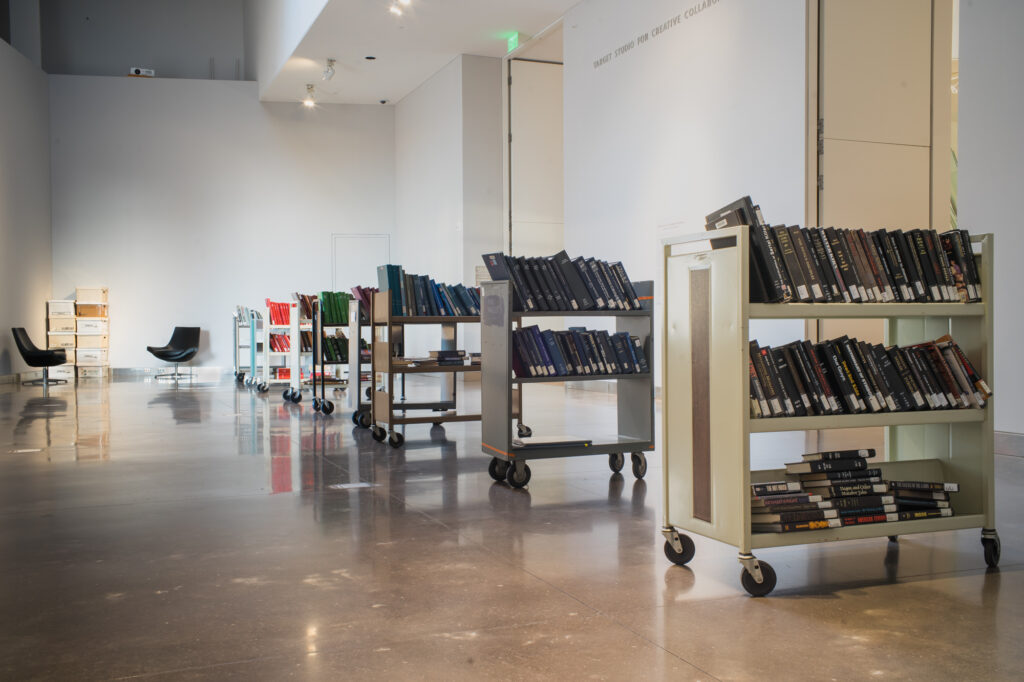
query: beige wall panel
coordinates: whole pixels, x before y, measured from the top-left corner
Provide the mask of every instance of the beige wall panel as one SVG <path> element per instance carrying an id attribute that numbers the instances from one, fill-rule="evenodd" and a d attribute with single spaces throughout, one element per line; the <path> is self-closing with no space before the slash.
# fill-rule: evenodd
<path id="1" fill-rule="evenodd" d="M 856 0 L 828 0 L 822 3 L 822 113 L 825 138 L 928 146 L 930 142 L 931 84 L 931 0 Z"/>
<path id="2" fill-rule="evenodd" d="M 511 186 L 512 218 L 514 222 L 545 223 L 563 223 L 564 217 L 562 78 L 563 65 L 513 60 L 510 65 L 512 79 L 510 121 L 511 137 Z M 517 252 L 517 236 L 513 228 L 513 250 Z M 562 243 L 560 227 L 557 236 Z"/>
<path id="3" fill-rule="evenodd" d="M 930 157 L 928 148 L 888 144 L 853 142 L 825 139 L 824 154 L 821 160 L 824 183 L 824 190 L 821 195 L 821 225 L 828 226 L 870 229 L 885 228 L 913 229 L 929 227 L 930 194 L 929 189 Z"/>

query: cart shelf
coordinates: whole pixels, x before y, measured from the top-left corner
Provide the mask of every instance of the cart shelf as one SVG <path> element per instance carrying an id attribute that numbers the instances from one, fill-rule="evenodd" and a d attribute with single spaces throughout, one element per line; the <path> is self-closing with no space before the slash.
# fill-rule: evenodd
<path id="1" fill-rule="evenodd" d="M 526 384 L 527 383 L 547 383 L 570 382 L 592 381 L 603 380 L 649 380 L 651 373 L 625 373 L 623 374 L 583 375 L 553 376 L 535 377 L 514 377 L 510 380 L 514 383 Z"/>
<path id="2" fill-rule="evenodd" d="M 783 417 L 755 418 L 747 417 L 749 433 L 756 433 L 874 427 L 932 424 L 976 423 L 985 422 L 986 410 L 976 409 L 949 409 L 947 410 L 927 410 L 908 412 L 813 416 L 807 417 Z"/>
<path id="3" fill-rule="evenodd" d="M 985 313 L 985 303 L 951 303 L 936 302 L 932 303 L 749 303 L 749 319 L 875 319 L 974 317 L 982 317 Z"/>

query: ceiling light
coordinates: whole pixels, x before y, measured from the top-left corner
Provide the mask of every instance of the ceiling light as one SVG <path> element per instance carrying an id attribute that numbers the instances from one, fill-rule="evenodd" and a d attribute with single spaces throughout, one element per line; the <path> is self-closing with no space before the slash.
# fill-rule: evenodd
<path id="1" fill-rule="evenodd" d="M 403 14 L 402 9 L 396 4 L 392 4 L 389 9 L 389 10 L 393 15 L 400 16 Z"/>
<path id="2" fill-rule="evenodd" d="M 376 60 L 376 57 L 374 56 L 367 56 L 363 59 L 368 60 Z"/>
<path id="3" fill-rule="evenodd" d="M 411 4 L 411 0 L 398 0 L 399 3 L 404 6 L 408 6 Z"/>
<path id="4" fill-rule="evenodd" d="M 329 81 L 334 77 L 335 73 L 335 66 L 336 60 L 332 58 L 328 58 L 326 61 L 326 67 L 322 74 L 322 80 Z"/>
<path id="5" fill-rule="evenodd" d="M 312 108 L 316 105 L 315 94 L 315 88 L 313 84 L 307 84 L 306 87 L 307 93 L 306 97 L 302 101 L 303 105 L 308 108 Z"/>

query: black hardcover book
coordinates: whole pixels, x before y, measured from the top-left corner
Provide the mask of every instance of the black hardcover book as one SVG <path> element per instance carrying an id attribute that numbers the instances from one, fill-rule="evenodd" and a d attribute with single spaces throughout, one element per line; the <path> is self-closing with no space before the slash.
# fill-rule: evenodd
<path id="1" fill-rule="evenodd" d="M 906 390 L 914 406 L 912 409 L 929 409 L 931 403 L 926 400 L 922 389 L 916 380 L 905 358 L 898 348 L 894 347 L 884 348 L 885 355 L 895 370 Z"/>
<path id="2" fill-rule="evenodd" d="M 816 263 L 813 257 L 808 243 L 804 234 L 798 226 L 787 226 L 787 230 L 793 243 L 801 269 L 810 292 L 812 300 L 816 302 L 826 302 L 827 300 L 824 289 L 824 285 L 819 275 Z"/>
<path id="3" fill-rule="evenodd" d="M 534 309 L 529 305 L 524 303 L 525 293 L 522 286 L 514 276 L 504 253 L 498 252 L 481 255 L 492 281 L 511 281 L 513 310 Z"/>
<path id="4" fill-rule="evenodd" d="M 840 292 L 840 299 L 844 302 L 853 302 L 854 300 L 851 289 L 843 277 L 843 273 L 838 255 L 834 249 L 825 228 L 813 228 L 816 233 L 825 252 L 828 264 L 831 270 L 833 279 L 837 284 Z"/>
<path id="5" fill-rule="evenodd" d="M 810 341 L 805 340 L 798 343 L 802 356 L 815 375 L 818 386 L 818 390 L 822 391 L 830 408 L 826 413 L 835 414 L 841 414 L 843 410 L 838 393 L 833 389 L 834 381 L 831 380 L 828 366 L 822 362 Z"/>
<path id="6" fill-rule="evenodd" d="M 825 291 L 829 301 L 842 302 L 844 298 L 840 282 L 833 268 L 833 264 L 829 257 L 827 246 L 823 237 L 818 228 L 802 228 L 802 232 L 811 247 L 811 253 L 815 260 L 816 266 L 825 286 Z"/>
<path id="7" fill-rule="evenodd" d="M 774 482 L 756 483 L 751 485 L 752 496 L 756 497 L 786 493 L 798 493 L 802 492 L 799 483 L 788 481 L 776 481 Z"/>
<path id="8" fill-rule="evenodd" d="M 636 368 L 632 360 L 632 354 L 629 348 L 619 334 L 609 335 L 609 340 L 613 349 L 619 368 L 619 373 L 631 374 L 636 372 Z"/>
<path id="9" fill-rule="evenodd" d="M 595 359 L 592 357 L 589 346 L 581 331 L 577 328 L 570 328 L 570 334 L 579 354 L 585 365 L 585 373 L 590 374 L 595 374 L 599 373 L 599 369 Z"/>
<path id="10" fill-rule="evenodd" d="M 880 231 L 877 230 L 866 234 L 871 245 L 878 257 L 884 276 L 888 280 L 894 300 L 898 302 L 902 302 L 908 300 L 904 297 L 905 292 L 899 288 L 896 266 L 895 262 L 891 259 L 890 255 L 885 249 L 885 245 Z"/>
<path id="11" fill-rule="evenodd" d="M 604 358 L 599 349 L 593 337 L 593 333 L 589 331 L 581 331 L 580 334 L 582 340 L 593 363 L 596 367 L 595 374 L 608 374 L 609 370 L 604 361 Z"/>
<path id="12" fill-rule="evenodd" d="M 819 365 L 823 371 L 839 407 L 838 413 L 854 413 L 859 412 L 859 404 L 852 392 L 851 388 L 847 386 L 833 355 L 831 348 L 824 342 L 811 346 Z"/>
<path id="13" fill-rule="evenodd" d="M 896 348 L 910 368 L 915 379 L 921 388 L 931 409 L 944 409 L 950 406 L 946 397 L 939 387 L 929 369 L 923 364 L 919 355 L 914 349 L 906 348 Z"/>
<path id="14" fill-rule="evenodd" d="M 863 285 L 867 300 L 873 302 L 882 302 L 883 296 L 879 284 L 869 263 L 857 230 L 843 230 L 841 233 L 847 244 L 853 256 L 853 260 L 858 272 L 859 278 Z"/>
<path id="15" fill-rule="evenodd" d="M 610 363 L 611 367 L 611 373 L 618 374 L 625 373 L 624 369 L 619 361 L 618 353 L 616 351 L 610 333 L 604 330 L 599 330 L 596 334 Z"/>
<path id="16" fill-rule="evenodd" d="M 899 300 L 905 302 L 911 302 L 916 300 L 916 295 L 911 286 L 899 253 L 887 231 L 883 229 L 876 231 L 873 235 L 880 251 L 888 267 Z"/>
<path id="17" fill-rule="evenodd" d="M 772 349 L 766 346 L 760 349 L 760 353 L 768 373 L 779 395 L 786 416 L 796 416 L 796 411 L 794 397 L 790 395 L 789 388 L 780 375 L 772 353 Z"/>
<path id="18" fill-rule="evenodd" d="M 974 284 L 970 276 L 961 240 L 958 233 L 954 231 L 939 234 L 941 244 L 946 254 L 961 301 L 966 302 L 972 302 L 977 300 L 974 288 Z"/>
<path id="19" fill-rule="evenodd" d="M 911 347 L 906 349 L 911 357 L 916 361 L 919 370 L 927 383 L 931 385 L 940 405 L 944 408 L 955 408 L 957 404 L 955 397 L 948 391 L 944 381 L 940 376 L 938 370 L 933 364 L 930 355 L 926 350 L 919 347 Z"/>
<path id="20" fill-rule="evenodd" d="M 750 357 L 754 365 L 756 373 L 764 391 L 771 410 L 771 416 L 779 416 L 786 413 L 785 405 L 778 386 L 774 382 L 773 375 L 769 372 L 766 361 L 756 341 L 749 341 Z"/>
<path id="21" fill-rule="evenodd" d="M 927 248 L 939 267 L 940 281 L 944 285 L 943 292 L 947 300 L 953 302 L 959 301 L 953 276 L 938 234 L 936 230 L 923 230 L 923 234 Z"/>
<path id="22" fill-rule="evenodd" d="M 829 414 L 833 411 L 824 392 L 817 382 L 817 378 L 813 370 L 806 361 L 802 353 L 802 346 L 796 341 L 781 348 L 788 362 L 796 371 L 797 377 L 813 408 L 812 414 Z"/>
<path id="23" fill-rule="evenodd" d="M 859 398 L 866 403 L 871 412 L 879 412 L 883 409 L 876 396 L 873 385 L 870 381 L 854 347 L 849 337 L 845 335 L 836 340 L 836 344 L 851 373 L 855 385 L 859 390 Z"/>
<path id="24" fill-rule="evenodd" d="M 584 258 L 578 257 L 572 260 L 573 265 L 577 270 L 589 293 L 595 304 L 595 309 L 603 310 L 608 308 L 608 304 L 603 297 L 599 288 L 593 279 L 591 271 Z"/>
<path id="25" fill-rule="evenodd" d="M 848 458 L 831 460 L 813 461 L 804 461 L 784 464 L 788 474 L 813 474 L 833 472 L 842 472 L 867 469 L 867 460 L 863 458 Z"/>
<path id="26" fill-rule="evenodd" d="M 884 286 L 883 294 L 885 299 L 890 302 L 899 300 L 889 266 L 884 256 L 880 251 L 876 240 L 873 234 L 860 230 L 859 233 L 866 250 L 874 268 L 877 277 Z"/>
<path id="27" fill-rule="evenodd" d="M 868 378 L 877 399 L 882 407 L 882 411 L 896 411 L 895 402 L 891 395 L 878 367 L 873 358 L 866 350 L 866 343 L 851 338 L 851 344 Z"/>
<path id="28" fill-rule="evenodd" d="M 553 311 L 560 311 L 566 309 L 566 305 L 562 300 L 560 290 L 553 281 L 547 269 L 547 260 L 537 257 L 527 259 L 531 266 L 537 280 L 540 285 L 549 306 L 549 309 Z"/>
<path id="29" fill-rule="evenodd" d="M 818 508 L 818 509 L 799 511 L 772 512 L 768 511 L 762 512 L 759 510 L 751 513 L 751 523 L 794 523 L 830 519 L 838 517 L 838 511 L 831 509 L 826 509 Z"/>
<path id="30" fill-rule="evenodd" d="M 872 508 L 896 503 L 895 498 L 889 494 L 869 494 L 871 495 L 848 496 L 835 497 L 830 500 L 833 507 L 838 510 L 852 510 L 864 508 Z"/>
<path id="31" fill-rule="evenodd" d="M 810 453 L 802 455 L 802 460 L 807 462 L 818 461 L 831 461 L 843 459 L 867 459 L 875 456 L 877 452 L 873 449 L 850 449 L 846 450 L 826 451 L 814 453 Z"/>
<path id="32" fill-rule="evenodd" d="M 950 504 L 948 501 L 932 499 L 918 499 L 903 496 L 906 491 L 900 491 L 900 494 L 895 497 L 895 502 L 901 510 L 926 509 L 935 509 L 950 508 Z"/>
<path id="33" fill-rule="evenodd" d="M 851 302 L 858 302 L 863 301 L 859 279 L 852 261 L 852 256 L 844 243 L 840 238 L 835 228 L 829 227 L 822 229 L 826 241 L 835 260 L 836 266 L 841 277 L 847 294 Z"/>
<path id="34" fill-rule="evenodd" d="M 799 503 L 776 505 L 777 504 L 767 505 L 752 505 L 752 514 L 765 513 L 780 513 L 804 511 L 811 511 L 823 509 L 831 509 L 831 502 L 805 502 Z"/>
<path id="35" fill-rule="evenodd" d="M 793 286 L 793 298 L 802 302 L 809 302 L 814 300 L 806 279 L 794 244 L 786 226 L 773 226 L 771 230 L 776 239 L 786 271 Z"/>
<path id="36" fill-rule="evenodd" d="M 941 272 L 938 265 L 929 252 L 923 230 L 916 229 L 911 231 L 909 235 L 913 242 L 927 287 L 931 301 L 943 301 L 947 298 L 942 294 Z"/>
<path id="37" fill-rule="evenodd" d="M 902 491 L 907 490 L 921 491 L 942 492 L 950 493 L 955 492 L 959 492 L 959 484 L 950 482 L 914 481 L 905 480 L 903 481 L 888 481 L 889 489 L 896 491 L 900 491 L 898 494 L 902 495 Z"/>
<path id="38" fill-rule="evenodd" d="M 600 268 L 595 259 L 591 258 L 585 261 L 591 275 L 592 280 L 597 287 L 601 297 L 605 302 L 609 309 L 618 309 L 618 302 L 613 298 L 612 294 L 604 280 Z"/>
<path id="39" fill-rule="evenodd" d="M 751 416 L 758 417 L 770 417 L 771 413 L 766 396 L 759 380 L 752 360 L 748 357 L 749 378 L 751 397 L 753 401 L 757 403 L 757 407 Z"/>
<path id="40" fill-rule="evenodd" d="M 650 367 L 645 350 L 644 345 L 640 338 L 632 335 L 630 338 L 633 345 L 634 354 L 637 359 L 638 370 L 642 373 L 646 373 L 650 371 Z"/>
<path id="41" fill-rule="evenodd" d="M 922 275 L 920 263 L 917 256 L 916 250 L 906 232 L 899 230 L 895 230 L 889 233 L 898 251 L 907 274 L 909 286 L 913 289 L 917 301 L 928 301 L 927 284 Z"/>
<path id="42" fill-rule="evenodd" d="M 873 243 L 863 229 L 852 230 L 854 237 L 857 241 L 872 275 L 877 284 L 876 298 L 883 302 L 889 302 L 894 300 L 891 285 L 887 278 Z"/>
<path id="43" fill-rule="evenodd" d="M 975 288 L 975 294 L 978 301 L 983 300 L 982 282 L 971 240 L 969 233 L 965 230 L 956 230 L 954 232 L 960 239 L 968 271 Z"/>
<path id="44" fill-rule="evenodd" d="M 574 346 L 567 337 L 567 332 L 563 331 L 554 331 L 554 338 L 564 358 L 565 358 L 570 375 L 583 375 L 583 370 L 582 364 L 576 354 Z"/>
<path id="45" fill-rule="evenodd" d="M 528 263 L 526 258 L 521 256 L 512 258 L 516 264 L 516 268 L 520 273 L 527 289 L 536 305 L 536 309 L 540 311 L 546 311 L 550 310 L 547 299 L 544 294 L 535 276 L 533 269 Z"/>
<path id="46" fill-rule="evenodd" d="M 837 366 L 837 375 L 842 377 L 844 388 L 850 390 L 857 408 L 854 412 L 862 412 L 870 410 L 866 395 L 855 377 L 854 372 L 839 341 L 834 340 L 824 342 L 824 346 L 830 350 L 833 360 Z"/>
<path id="47" fill-rule="evenodd" d="M 591 332 L 591 338 L 593 339 L 598 351 L 605 366 L 605 372 L 608 374 L 616 374 L 620 373 L 618 365 L 614 351 L 609 342 L 607 336 L 607 332 L 602 330 Z"/>
<path id="48" fill-rule="evenodd" d="M 575 266 L 566 251 L 562 250 L 553 256 L 553 260 L 562 271 L 562 276 L 570 290 L 580 310 L 590 310 L 596 308 L 596 303 L 590 293 L 579 271 Z"/>
<path id="49" fill-rule="evenodd" d="M 805 392 L 801 391 L 798 385 L 795 370 L 790 366 L 784 353 L 778 348 L 768 349 L 768 357 L 773 362 L 785 392 L 789 397 L 793 406 L 795 416 L 808 416 L 808 399 Z"/>
<path id="50" fill-rule="evenodd" d="M 810 488 L 829 485 L 834 481 L 856 481 L 861 482 L 870 479 L 881 481 L 881 470 L 878 468 L 852 469 L 837 471 L 819 472 L 800 475 L 803 486 Z M 837 464 L 843 460 L 832 462 L 807 463 L 811 464 L 826 464 L 830 463 Z M 865 460 L 858 460 L 865 463 Z"/>
<path id="51" fill-rule="evenodd" d="M 831 486 L 816 488 L 815 492 L 822 495 L 822 497 L 834 500 L 835 498 L 874 495 L 886 495 L 890 494 L 887 484 L 881 483 L 859 482 L 850 482 L 848 483 L 837 483 Z"/>
<path id="52" fill-rule="evenodd" d="M 751 279 L 759 276 L 758 287 L 764 290 L 766 302 L 788 302 L 792 297 L 790 282 L 787 277 L 775 242 L 759 211 L 753 205 L 748 195 L 707 216 L 706 223 L 710 226 L 717 226 L 724 217 L 728 226 L 734 219 L 736 225 L 749 225 Z M 737 212 L 736 217 L 731 219 L 726 217 L 733 212 Z"/>
<path id="53" fill-rule="evenodd" d="M 897 514 L 898 520 L 903 521 L 915 520 L 929 518 L 946 517 L 950 517 L 954 515 L 953 509 L 949 508 L 942 508 L 940 509 L 930 509 L 900 510 Z"/>
<path id="54" fill-rule="evenodd" d="M 641 309 L 639 297 L 621 261 L 609 264 L 612 270 L 616 275 L 623 290 L 627 297 L 632 309 L 637 310 Z"/>
<path id="55" fill-rule="evenodd" d="M 626 296 L 615 275 L 606 261 L 598 260 L 597 262 L 602 276 L 608 288 L 618 305 L 619 309 L 628 310 L 633 306 L 626 300 Z"/>
<path id="56" fill-rule="evenodd" d="M 888 355 L 880 344 L 876 345 L 865 344 L 862 349 L 863 353 L 869 356 L 884 382 L 885 389 L 892 399 L 894 407 L 890 406 L 893 411 L 909 411 L 916 410 L 917 406 L 906 386 L 900 377 Z"/>
<path id="57" fill-rule="evenodd" d="M 546 263 L 549 272 L 552 276 L 559 288 L 563 301 L 567 307 L 566 310 L 577 311 L 580 309 L 578 301 L 565 278 L 561 267 L 555 262 L 554 257 L 543 259 Z"/>

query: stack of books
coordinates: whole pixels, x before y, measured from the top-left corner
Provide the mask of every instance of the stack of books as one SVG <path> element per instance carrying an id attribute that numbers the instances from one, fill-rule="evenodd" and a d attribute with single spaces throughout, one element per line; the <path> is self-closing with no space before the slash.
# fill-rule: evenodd
<path id="1" fill-rule="evenodd" d="M 320 324 L 338 326 L 348 324 L 349 302 L 353 297 L 350 293 L 323 291 L 320 295 L 320 310 L 322 319 Z"/>
<path id="2" fill-rule="evenodd" d="M 369 312 L 372 306 L 372 296 L 379 291 L 376 287 L 366 287 L 356 286 L 351 289 L 354 298 L 360 302 L 360 314 L 361 322 L 369 323 Z"/>
<path id="3" fill-rule="evenodd" d="M 755 418 L 976 408 L 983 408 L 993 393 L 962 350 L 948 334 L 934 341 L 905 347 L 873 345 L 845 336 L 815 344 L 805 340 L 774 348 L 751 341 L 749 363 L 751 416 Z"/>
<path id="4" fill-rule="evenodd" d="M 264 301 L 269 311 L 270 325 L 290 325 L 290 304 L 281 302 L 272 302 L 269 298 Z"/>
<path id="5" fill-rule="evenodd" d="M 750 301 L 755 302 L 977 302 L 982 300 L 982 285 L 969 234 L 965 229 L 939 233 L 931 229 L 899 230 L 873 230 L 767 225 L 758 207 L 746 196 L 708 215 L 705 229 L 712 230 L 730 226 L 748 225 L 750 229 Z"/>
<path id="6" fill-rule="evenodd" d="M 803 455 L 801 462 L 786 464 L 787 473 L 798 479 L 752 484 L 751 532 L 788 532 L 953 516 L 948 493 L 959 491 L 959 484 L 924 481 L 888 481 L 882 478 L 880 469 L 871 467 L 868 460 L 876 455 L 872 449 L 821 452 Z"/>
<path id="7" fill-rule="evenodd" d="M 601 330 L 591 331 L 581 327 L 571 327 L 566 331 L 540 330 L 537 325 L 532 325 L 512 331 L 513 357 L 513 369 L 517 377 L 605 375 L 650 373 L 650 366 L 642 339 L 624 332 L 612 333 Z"/>
<path id="8" fill-rule="evenodd" d="M 479 364 L 479 354 L 474 354 L 468 353 L 464 350 L 433 350 L 428 353 L 435 364 L 442 366 L 453 366 L 471 364 Z"/>
<path id="9" fill-rule="evenodd" d="M 406 273 L 401 266 L 388 264 L 378 267 L 378 286 L 380 292 L 391 291 L 392 316 L 398 317 L 429 316 L 457 316 L 462 317 L 479 316 L 480 312 L 479 290 L 459 284 L 453 285 L 436 282 L 427 276 Z"/>
<path id="10" fill-rule="evenodd" d="M 343 363 L 348 362 L 349 351 L 348 350 L 348 339 L 340 330 L 334 335 L 323 337 L 322 345 L 323 361 L 333 363 Z"/>
<path id="11" fill-rule="evenodd" d="M 572 260 L 564 250 L 550 257 L 530 258 L 508 256 L 501 252 L 482 255 L 492 281 L 510 281 L 513 293 L 513 309 L 521 312 L 599 310 L 642 310 L 641 301 L 621 262 L 612 263 L 592 258 L 586 259 L 578 257 Z"/>

